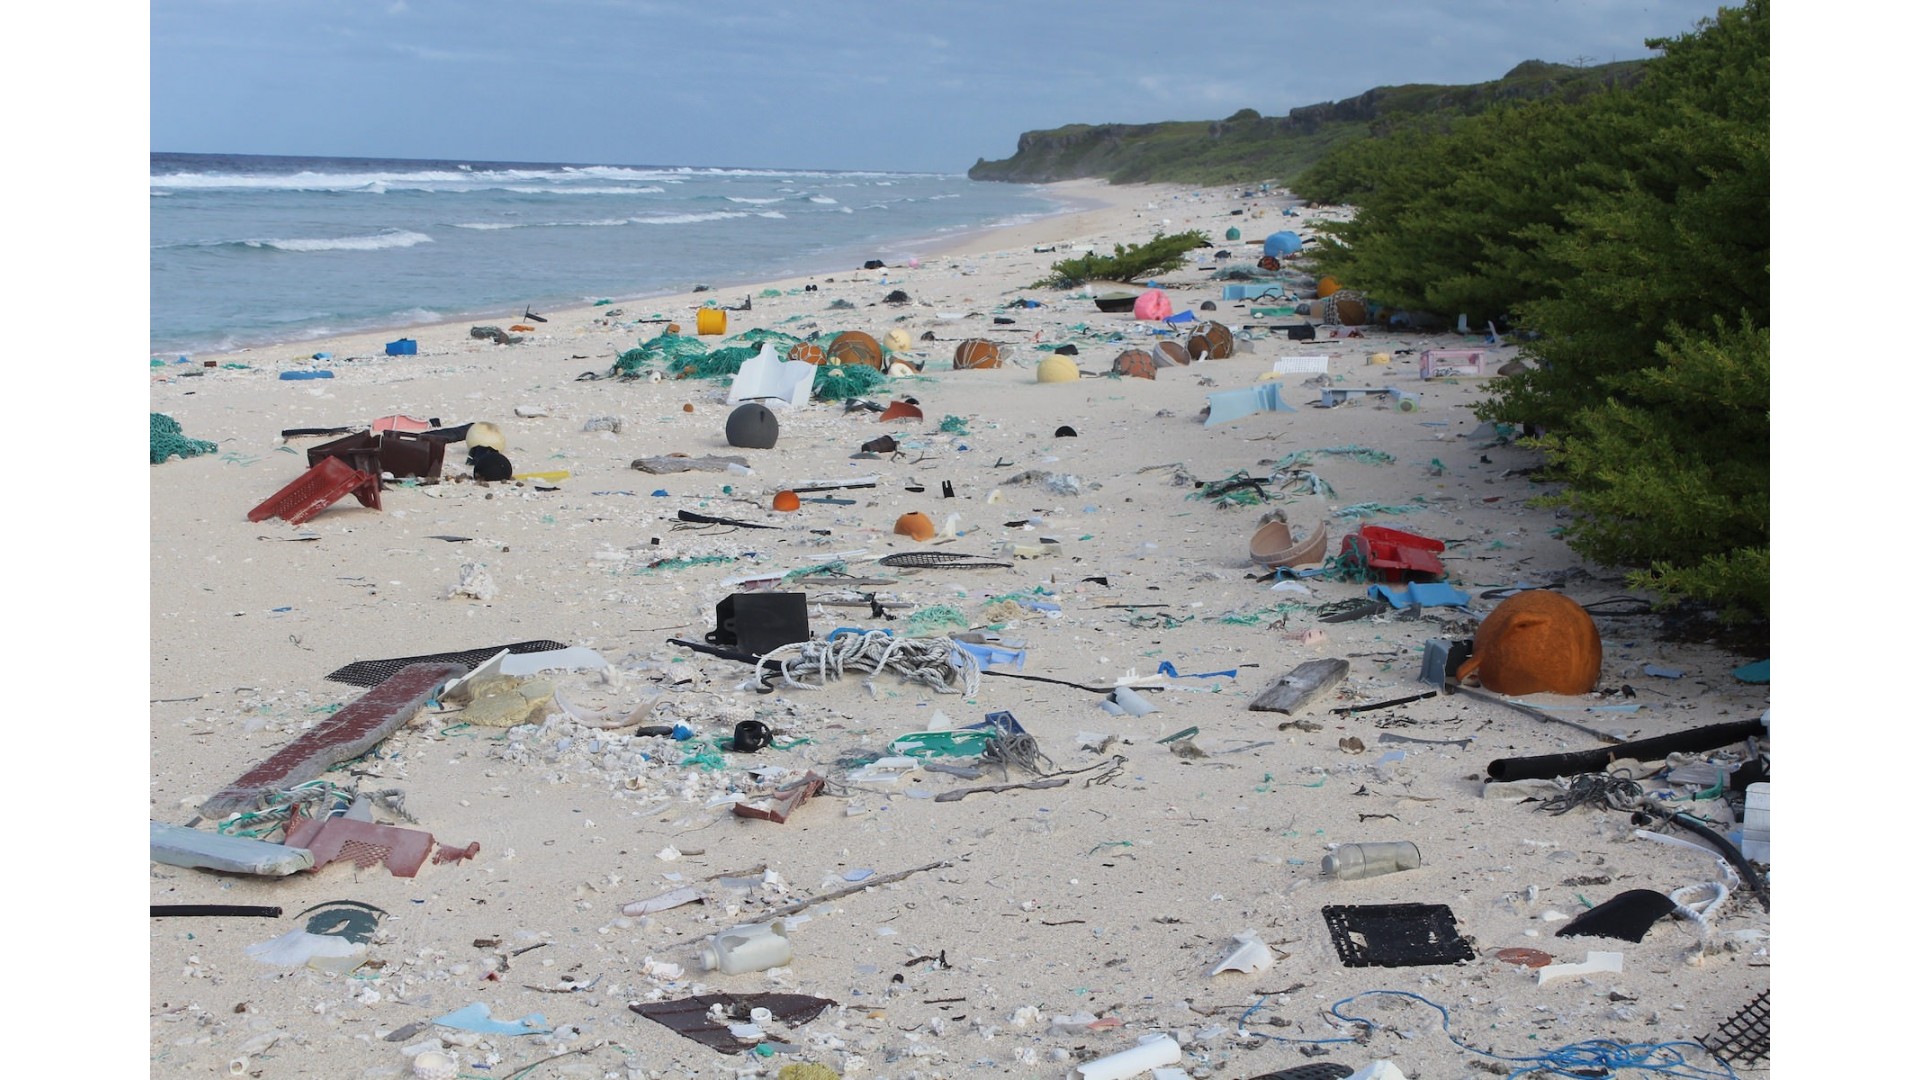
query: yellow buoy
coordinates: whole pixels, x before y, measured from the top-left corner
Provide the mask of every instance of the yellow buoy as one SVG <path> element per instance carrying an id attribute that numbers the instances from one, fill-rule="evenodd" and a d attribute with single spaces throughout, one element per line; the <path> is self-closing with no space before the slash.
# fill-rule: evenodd
<path id="1" fill-rule="evenodd" d="M 1317 297 L 1323 299 L 1331 296 L 1342 289 L 1340 283 L 1334 278 L 1330 276 L 1320 278 L 1317 287 Z"/>
<path id="2" fill-rule="evenodd" d="M 1070 382 L 1079 380 L 1080 372 L 1073 358 L 1063 354 L 1055 353 L 1042 360 L 1037 367 L 1037 380 L 1042 383 Z"/>
<path id="3" fill-rule="evenodd" d="M 706 307 L 700 309 L 696 315 L 696 333 L 701 336 L 722 335 L 726 334 L 726 311 L 716 308 Z"/>

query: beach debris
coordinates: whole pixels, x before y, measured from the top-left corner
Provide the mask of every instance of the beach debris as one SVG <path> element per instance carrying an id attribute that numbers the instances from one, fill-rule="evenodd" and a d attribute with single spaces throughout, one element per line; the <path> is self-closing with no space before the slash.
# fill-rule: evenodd
<path id="1" fill-rule="evenodd" d="M 1321 871 L 1323 875 L 1343 880 L 1354 880 L 1420 868 L 1421 858 L 1418 847 L 1411 841 L 1341 843 L 1323 858 Z"/>
<path id="2" fill-rule="evenodd" d="M 174 457 L 184 458 L 217 452 L 219 446 L 215 442 L 184 437 L 181 425 L 170 416 L 160 413 L 150 413 L 150 464 L 158 465 Z"/>
<path id="3" fill-rule="evenodd" d="M 778 787 L 771 794 L 733 803 L 731 809 L 736 816 L 770 821 L 776 824 L 784 824 L 796 809 L 820 791 L 825 786 L 825 778 L 810 770 L 805 775 Z"/>
<path id="4" fill-rule="evenodd" d="M 378 686 L 406 667 L 416 664 L 447 664 L 459 666 L 463 672 L 477 672 L 503 652 L 513 656 L 524 656 L 535 653 L 568 651 L 570 647 L 556 641 L 541 639 L 476 649 L 398 658 L 354 661 L 324 676 L 328 680 L 366 688 Z M 499 658 L 498 669 L 506 673 L 507 658 Z"/>
<path id="5" fill-rule="evenodd" d="M 706 634 L 704 639 L 708 645 L 735 649 L 757 657 L 764 656 L 782 646 L 809 641 L 811 636 L 806 592 L 734 592 L 718 602 L 715 608 L 714 629 Z"/>
<path id="6" fill-rule="evenodd" d="M 692 903 L 704 903 L 705 898 L 699 889 L 692 887 L 681 887 L 645 900 L 628 903 L 622 907 L 622 914 L 631 917 L 657 913 Z"/>
<path id="7" fill-rule="evenodd" d="M 520 343 L 524 340 L 522 336 L 510 333 L 497 326 L 485 326 L 478 325 L 470 327 L 469 334 L 471 339 L 488 340 L 498 345 L 511 345 Z"/>
<path id="8" fill-rule="evenodd" d="M 1278 383 L 1266 382 L 1252 387 L 1215 392 L 1208 395 L 1208 405 L 1203 409 L 1204 427 L 1212 427 L 1262 412 L 1274 412 L 1291 413 L 1297 411 L 1281 399 Z"/>
<path id="9" fill-rule="evenodd" d="M 639 471 L 655 474 L 667 474 L 687 472 L 733 472 L 744 473 L 748 471 L 747 459 L 739 456 L 705 455 L 697 458 L 682 454 L 636 458 L 629 467 Z"/>
<path id="10" fill-rule="evenodd" d="M 1278 712 L 1290 716 L 1305 710 L 1334 689 L 1349 674 L 1350 664 L 1346 659 L 1324 658 L 1304 662 L 1279 678 L 1257 697 L 1248 707 L 1252 711 Z"/>
<path id="11" fill-rule="evenodd" d="M 514 1020 L 503 1021 L 492 1019 L 490 1005 L 484 1002 L 478 1002 L 435 1018 L 433 1024 L 488 1035 L 519 1036 L 535 1034 L 551 1034 L 554 1030 L 549 1027 L 543 1014 L 533 1013 Z"/>
<path id="12" fill-rule="evenodd" d="M 1350 967 L 1389 967 L 1442 965 L 1474 960 L 1473 947 L 1458 934 L 1451 910 L 1445 905 L 1408 903 L 1377 905 L 1326 905 L 1321 910 L 1343 965 Z"/>
<path id="13" fill-rule="evenodd" d="M 343 858 L 364 870 L 382 862 L 393 876 L 412 878 L 431 853 L 436 863 L 460 861 L 478 854 L 479 846 L 476 841 L 462 848 L 436 844 L 435 838 L 427 832 L 380 824 L 345 816 L 331 816 L 319 819 L 308 818 L 296 807 L 287 826 L 286 842 L 289 847 L 302 848 L 311 851 L 315 868 Z"/>
<path id="14" fill-rule="evenodd" d="M 497 585 L 482 563 L 470 562 L 461 564 L 456 584 L 447 593 L 447 599 L 467 598 L 484 602 L 493 600 L 499 591 Z"/>
<path id="15" fill-rule="evenodd" d="M 476 479 L 489 482 L 499 482 L 514 479 L 514 471 L 511 461 L 501 452 L 491 447 L 482 446 L 470 446 L 466 460 Z"/>
<path id="16" fill-rule="evenodd" d="M 1217 976 L 1226 971 L 1257 973 L 1271 966 L 1275 959 L 1270 949 L 1255 930 L 1249 929 L 1233 936 L 1234 946 L 1229 950 L 1227 955 L 1210 970 L 1209 976 Z"/>
<path id="17" fill-rule="evenodd" d="M 767 1024 L 773 1021 L 796 1027 L 811 1022 L 827 1009 L 839 1004 L 830 999 L 795 994 L 769 993 L 740 995 L 709 993 L 667 1002 L 635 1002 L 628 1005 L 632 1011 L 683 1036 L 724 1054 L 735 1055 L 752 1050 L 761 1043 Z M 733 1026 L 751 1023 L 757 1032 L 750 1038 L 735 1037 Z"/>
<path id="18" fill-rule="evenodd" d="M 180 867 L 279 877 L 314 867 L 314 860 L 311 851 L 247 837 L 221 835 L 176 825 L 150 821 L 150 859 L 154 862 Z"/>
<path id="19" fill-rule="evenodd" d="M 769 449 L 775 446 L 779 435 L 779 423 L 773 412 L 764 405 L 754 402 L 738 405 L 729 416 L 725 425 L 725 436 L 729 446 L 746 448 Z"/>
<path id="20" fill-rule="evenodd" d="M 267 796 L 317 777 L 329 766 L 361 756 L 413 718 L 443 687 L 469 670 L 464 664 L 420 663 L 404 666 L 366 694 L 325 719 L 201 804 L 199 812 L 213 819 L 229 813 L 251 809 Z"/>
<path id="21" fill-rule="evenodd" d="M 1152 1070 L 1157 1070 L 1176 1065 L 1181 1060 L 1182 1052 L 1179 1042 L 1165 1033 L 1154 1033 L 1142 1037 L 1133 1048 L 1083 1063 L 1073 1070 L 1074 1080 L 1124 1080 Z"/>
<path id="22" fill-rule="evenodd" d="M 292 525 L 302 524 L 316 516 L 341 498 L 350 493 L 365 507 L 380 510 L 380 482 L 378 474 L 360 471 L 338 457 L 326 457 L 250 511 L 246 520 L 256 523 L 278 516 Z"/>
<path id="23" fill-rule="evenodd" d="M 1599 679 L 1602 662 L 1602 645 L 1594 620 L 1579 603 L 1555 591 L 1542 589 L 1522 592 L 1503 600 L 1481 623 L 1475 634 L 1473 652 L 1457 671 L 1461 681 L 1477 676 L 1480 685 L 1499 694 L 1522 695 L 1543 692 L 1574 695 L 1591 693 Z"/>
<path id="24" fill-rule="evenodd" d="M 732 975 L 760 971 L 789 964 L 793 955 L 784 920 L 775 919 L 765 923 L 741 925 L 710 937 L 699 948 L 697 957 L 703 970 Z"/>
<path id="25" fill-rule="evenodd" d="M 1624 954 L 1618 952 L 1588 951 L 1585 960 L 1580 962 L 1553 964 L 1538 968 L 1536 972 L 1537 984 L 1543 986 L 1558 979 L 1591 974 L 1619 973 L 1623 971 Z"/>
<path id="26" fill-rule="evenodd" d="M 1557 937 L 1591 936 L 1604 937 L 1639 943 L 1654 924 L 1676 913 L 1677 903 L 1667 895 L 1648 889 L 1631 889 L 1577 915 L 1555 933 Z"/>
<path id="27" fill-rule="evenodd" d="M 756 356 L 742 363 L 730 386 L 726 401 L 731 406 L 754 400 L 779 400 L 793 406 L 805 406 L 812 396 L 817 366 L 803 361 L 782 361 L 772 341 L 763 341 Z M 877 342 L 873 348 L 878 352 Z"/>

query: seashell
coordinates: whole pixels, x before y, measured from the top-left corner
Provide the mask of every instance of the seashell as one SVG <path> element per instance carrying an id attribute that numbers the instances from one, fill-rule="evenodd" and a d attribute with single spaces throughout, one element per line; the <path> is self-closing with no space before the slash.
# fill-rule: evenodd
<path id="1" fill-rule="evenodd" d="M 411 1069 L 412 1075 L 420 1080 L 455 1080 L 459 1072 L 458 1063 L 453 1057 L 443 1052 L 430 1050 L 419 1054 L 413 1059 Z"/>

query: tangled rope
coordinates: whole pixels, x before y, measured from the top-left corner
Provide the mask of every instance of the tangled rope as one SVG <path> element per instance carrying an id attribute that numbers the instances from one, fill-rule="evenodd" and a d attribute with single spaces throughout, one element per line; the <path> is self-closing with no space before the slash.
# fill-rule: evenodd
<path id="1" fill-rule="evenodd" d="M 1567 781 L 1565 793 L 1542 801 L 1536 809 L 1543 810 L 1555 815 L 1562 815 L 1577 807 L 1587 806 L 1624 811 L 1638 809 L 1644 801 L 1644 790 L 1621 769 L 1612 774 L 1591 773 L 1575 775 Z"/>
<path id="2" fill-rule="evenodd" d="M 765 683 L 769 666 L 776 666 L 783 686 L 801 689 L 823 689 L 829 679 L 843 678 L 848 670 L 870 674 L 889 669 L 909 680 L 925 683 L 940 693 L 973 695 L 978 691 L 980 668 L 977 659 L 947 638 L 897 637 L 878 629 L 859 634 L 844 634 L 826 640 L 785 644 L 764 654 L 756 664 L 755 679 Z"/>
<path id="3" fill-rule="evenodd" d="M 1679 1041 L 1651 1043 L 1623 1043 L 1601 1038 L 1572 1043 L 1537 1054 L 1507 1055 L 1473 1046 L 1452 1032 L 1447 1008 L 1411 991 L 1370 990 L 1345 998 L 1328 1008 L 1327 1014 L 1343 1022 L 1360 1025 L 1370 1032 L 1383 1026 L 1367 1018 L 1348 1015 L 1340 1010 L 1360 998 L 1374 996 L 1405 998 L 1428 1006 L 1439 1013 L 1441 1033 L 1458 1048 L 1479 1056 L 1531 1066 L 1523 1071 L 1567 1077 L 1611 1076 L 1630 1068 L 1693 1080 L 1716 1078 L 1737 1080 L 1737 1076 L 1723 1060 L 1698 1043 Z M 1247 1019 L 1263 1007 L 1264 996 L 1240 1016 L 1239 1032 L 1274 1042 L 1312 1044 L 1359 1042 L 1357 1037 L 1294 1039 L 1247 1030 Z M 1717 1068 L 1688 1061 L 1691 1055 L 1708 1057 Z"/>

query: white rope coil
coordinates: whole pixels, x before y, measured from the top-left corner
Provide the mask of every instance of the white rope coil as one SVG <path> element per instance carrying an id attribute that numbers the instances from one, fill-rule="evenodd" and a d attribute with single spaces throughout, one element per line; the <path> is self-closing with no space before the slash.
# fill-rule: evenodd
<path id="1" fill-rule="evenodd" d="M 947 638 L 897 638 L 881 629 L 857 634 L 843 634 L 829 640 L 790 643 L 766 652 L 756 664 L 755 679 L 764 679 L 769 664 L 777 666 L 781 685 L 792 688 L 822 690 L 829 679 L 841 679 L 849 670 L 871 674 L 888 669 L 912 681 L 925 683 L 940 693 L 973 695 L 978 691 L 980 668 L 977 659 Z"/>

